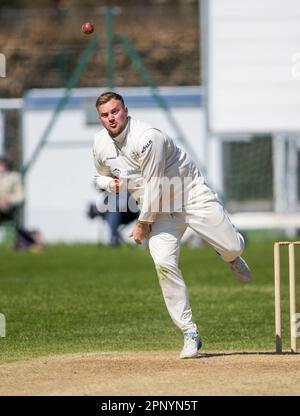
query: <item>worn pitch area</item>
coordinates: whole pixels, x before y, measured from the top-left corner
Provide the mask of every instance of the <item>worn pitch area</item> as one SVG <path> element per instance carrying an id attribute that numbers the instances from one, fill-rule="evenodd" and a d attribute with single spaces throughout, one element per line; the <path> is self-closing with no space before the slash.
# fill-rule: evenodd
<path id="1" fill-rule="evenodd" d="M 96 395 L 100 396 L 137 395 L 217 395 L 221 396 L 230 395 L 300 395 L 300 354 L 292 354 L 286 353 L 278 355 L 271 352 L 237 352 L 233 351 L 201 353 L 197 359 L 183 360 L 178 358 L 178 352 L 156 352 L 85 353 L 61 356 L 44 357 L 35 359 L 5 364 L 0 365 L 0 395 Z"/>

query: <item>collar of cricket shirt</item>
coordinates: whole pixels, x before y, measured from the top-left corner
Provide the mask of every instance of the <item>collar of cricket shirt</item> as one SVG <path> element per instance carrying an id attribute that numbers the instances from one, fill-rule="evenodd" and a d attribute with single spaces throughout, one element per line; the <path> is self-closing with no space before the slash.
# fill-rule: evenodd
<path id="1" fill-rule="evenodd" d="M 130 117 L 128 116 L 127 124 L 126 125 L 123 131 L 117 136 L 113 138 L 112 139 L 112 140 L 120 144 L 122 144 L 124 141 L 127 135 L 129 129 Z"/>

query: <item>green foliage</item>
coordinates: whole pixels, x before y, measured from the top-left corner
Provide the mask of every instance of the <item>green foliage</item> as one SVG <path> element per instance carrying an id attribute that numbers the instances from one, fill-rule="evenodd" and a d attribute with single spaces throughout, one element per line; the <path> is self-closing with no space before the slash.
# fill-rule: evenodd
<path id="1" fill-rule="evenodd" d="M 180 350 L 182 346 L 182 335 L 172 322 L 166 310 L 153 264 L 148 251 L 140 248 L 126 246 L 118 249 L 88 245 L 57 245 L 48 247 L 44 253 L 11 252 L 1 248 L 0 276 L 1 280 L 0 311 L 6 318 L 6 337 L 0 339 L 1 362 L 5 362 L 42 355 L 96 351 L 149 350 Z M 229 269 L 210 247 L 191 249 L 183 247 L 181 257 L 181 266 L 188 288 L 195 319 L 201 332 L 204 346 L 202 351 L 217 350 L 257 350 L 274 348 L 274 303 L 272 242 L 258 242 L 254 244 L 250 242 L 245 254 L 246 259 L 253 270 L 253 283 L 242 286 L 232 275 Z M 283 289 L 284 345 L 288 349 L 288 315 L 287 276 L 283 275 Z M 284 259 L 283 270 L 288 265 Z"/>

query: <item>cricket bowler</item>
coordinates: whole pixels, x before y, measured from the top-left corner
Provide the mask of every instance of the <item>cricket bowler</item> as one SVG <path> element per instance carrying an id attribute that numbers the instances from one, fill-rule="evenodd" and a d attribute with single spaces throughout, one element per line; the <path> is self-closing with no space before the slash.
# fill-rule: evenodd
<path id="1" fill-rule="evenodd" d="M 143 122 L 130 117 L 122 96 L 114 92 L 105 92 L 96 100 L 96 106 L 103 129 L 95 135 L 93 152 L 95 165 L 97 172 L 96 182 L 98 187 L 110 193 L 116 193 L 125 186 L 140 206 L 140 214 L 131 235 L 137 244 L 141 244 L 143 240 L 147 240 L 150 253 L 153 259 L 168 312 L 174 323 L 183 333 L 184 343 L 180 358 L 192 358 L 197 356 L 202 344 L 197 326 L 193 319 L 186 286 L 179 265 L 180 240 L 188 226 L 199 234 L 202 239 L 209 243 L 229 266 L 236 277 L 244 284 L 251 280 L 251 273 L 245 261 L 240 257 L 244 249 L 244 239 L 231 222 L 216 194 L 210 189 L 201 173 L 187 153 L 179 147 L 166 133 Z"/>

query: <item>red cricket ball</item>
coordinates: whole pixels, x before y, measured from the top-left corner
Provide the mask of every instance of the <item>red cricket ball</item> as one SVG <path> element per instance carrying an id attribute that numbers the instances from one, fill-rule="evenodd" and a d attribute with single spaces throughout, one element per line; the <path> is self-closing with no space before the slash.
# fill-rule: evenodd
<path id="1" fill-rule="evenodd" d="M 87 22 L 83 24 L 81 28 L 82 32 L 86 34 L 90 34 L 93 33 L 94 29 L 94 27 L 92 23 L 88 22 Z"/>

